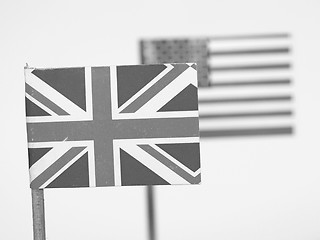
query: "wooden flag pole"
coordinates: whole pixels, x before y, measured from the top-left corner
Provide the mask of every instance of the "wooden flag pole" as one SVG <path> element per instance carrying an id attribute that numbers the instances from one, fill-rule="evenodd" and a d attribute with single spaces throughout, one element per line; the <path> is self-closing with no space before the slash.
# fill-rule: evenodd
<path id="1" fill-rule="evenodd" d="M 45 234 L 45 219 L 44 200 L 44 190 L 42 189 L 32 189 L 32 200 L 33 220 L 33 226 L 34 240 L 44 240 L 46 239 Z"/>
<path id="2" fill-rule="evenodd" d="M 152 186 L 147 186 L 147 208 L 148 220 L 149 236 L 149 240 L 156 240 L 155 217 L 154 200 L 154 190 Z"/>

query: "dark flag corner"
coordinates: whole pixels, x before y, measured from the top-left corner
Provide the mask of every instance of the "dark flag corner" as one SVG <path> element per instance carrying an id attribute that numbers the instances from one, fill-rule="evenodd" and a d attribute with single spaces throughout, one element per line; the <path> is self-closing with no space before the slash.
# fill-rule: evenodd
<path id="1" fill-rule="evenodd" d="M 147 185 L 199 184 L 201 180 L 200 169 L 198 96 L 198 86 L 196 65 L 191 62 L 178 64 L 166 64 L 96 67 L 63 68 L 47 69 L 25 68 L 26 113 L 30 183 L 31 189 L 84 187 Z"/>

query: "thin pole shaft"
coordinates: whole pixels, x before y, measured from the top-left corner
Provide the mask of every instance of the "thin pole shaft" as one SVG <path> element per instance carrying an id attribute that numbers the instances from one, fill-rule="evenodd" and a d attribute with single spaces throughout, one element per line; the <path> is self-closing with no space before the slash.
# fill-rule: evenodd
<path id="1" fill-rule="evenodd" d="M 149 240 L 156 240 L 156 224 L 155 219 L 154 196 L 154 188 L 151 186 L 147 186 L 146 190 L 147 194 L 147 208 L 148 222 L 148 226 Z M 140 41 L 140 60 L 142 64 L 146 64 L 146 60 L 144 56 L 143 45 L 143 41 Z"/>
<path id="2" fill-rule="evenodd" d="M 44 240 L 46 239 L 45 234 L 45 220 L 44 201 L 44 194 L 43 189 L 32 189 L 32 200 L 33 220 L 33 224 L 34 240 Z"/>
<path id="3" fill-rule="evenodd" d="M 147 186 L 147 210 L 148 218 L 149 236 L 149 240 L 156 240 L 156 232 L 155 225 L 156 227 L 155 218 L 154 199 L 154 188 L 151 186 Z"/>

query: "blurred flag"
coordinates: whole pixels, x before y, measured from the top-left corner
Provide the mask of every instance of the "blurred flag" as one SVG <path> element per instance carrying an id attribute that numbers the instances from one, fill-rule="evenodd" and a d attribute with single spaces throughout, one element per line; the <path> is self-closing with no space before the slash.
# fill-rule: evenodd
<path id="1" fill-rule="evenodd" d="M 157 63 L 194 61 L 198 63 L 198 78 L 200 87 L 199 92 L 200 132 L 201 137 L 213 137 L 288 134 L 293 134 L 292 90 L 291 37 L 287 34 L 266 34 L 262 35 L 248 35 L 205 38 L 141 40 L 141 58 L 143 63 Z"/>
<path id="2" fill-rule="evenodd" d="M 161 64 L 153 65 L 43 69 L 37 69 L 29 68 L 25 69 L 26 83 L 26 107 L 30 176 L 31 188 L 91 187 L 106 186 L 182 184 L 198 184 L 200 179 L 199 128 L 197 102 L 197 80 L 195 64 Z"/>

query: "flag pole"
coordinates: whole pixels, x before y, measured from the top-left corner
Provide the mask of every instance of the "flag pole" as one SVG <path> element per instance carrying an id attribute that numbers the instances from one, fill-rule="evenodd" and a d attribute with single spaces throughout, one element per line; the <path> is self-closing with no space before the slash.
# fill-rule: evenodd
<path id="1" fill-rule="evenodd" d="M 44 240 L 46 239 L 45 232 L 45 219 L 44 198 L 44 190 L 42 189 L 31 189 L 32 203 L 33 224 L 33 232 L 34 240 Z M 29 66 L 27 62 L 24 68 L 25 69 L 29 68 Z"/>
<path id="2" fill-rule="evenodd" d="M 156 232 L 155 213 L 155 209 L 154 204 L 155 206 L 154 199 L 154 187 L 152 186 L 148 186 L 146 187 L 147 199 L 147 210 L 148 224 L 148 228 L 149 240 L 156 240 Z M 145 64 L 146 61 L 145 60 L 143 52 L 143 43 L 142 39 L 139 43 L 140 47 L 140 60 L 142 64 Z"/>
<path id="3" fill-rule="evenodd" d="M 147 207 L 148 221 L 149 239 L 150 240 L 156 240 L 156 232 L 155 225 L 156 225 L 155 221 L 155 217 L 154 200 L 154 187 L 152 186 L 147 186 Z"/>
<path id="4" fill-rule="evenodd" d="M 31 189 L 32 193 L 32 202 L 33 222 L 33 230 L 34 240 L 44 240 L 46 239 L 45 234 L 45 219 L 44 200 L 44 190 L 42 189 Z"/>

